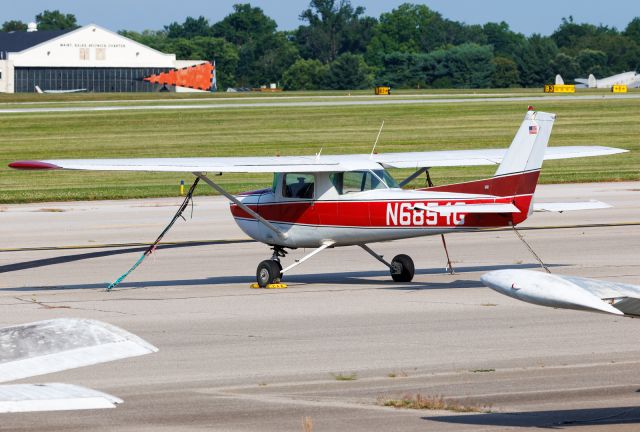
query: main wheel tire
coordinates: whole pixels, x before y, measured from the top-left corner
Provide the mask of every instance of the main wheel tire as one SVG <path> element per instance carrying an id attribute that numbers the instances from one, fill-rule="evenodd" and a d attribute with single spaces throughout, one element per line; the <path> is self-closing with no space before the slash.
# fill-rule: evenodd
<path id="1" fill-rule="evenodd" d="M 257 268 L 256 277 L 258 285 L 263 288 L 270 284 L 279 282 L 281 275 L 281 265 L 277 261 L 271 260 L 266 260 L 261 262 Z"/>
<path id="2" fill-rule="evenodd" d="M 394 257 L 391 263 L 391 273 L 392 279 L 396 282 L 409 282 L 413 279 L 415 272 L 415 268 L 413 260 L 409 256 L 404 254 L 401 254 Z"/>

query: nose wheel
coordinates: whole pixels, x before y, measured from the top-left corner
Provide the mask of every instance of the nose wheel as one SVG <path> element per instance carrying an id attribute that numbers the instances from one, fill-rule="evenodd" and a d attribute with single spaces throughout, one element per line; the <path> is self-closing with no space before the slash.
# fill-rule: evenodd
<path id="1" fill-rule="evenodd" d="M 282 268 L 281 264 L 277 261 L 273 260 L 264 260 L 258 265 L 256 275 L 257 282 L 260 287 L 263 288 L 271 284 L 279 283 L 281 279 L 282 275 Z"/>

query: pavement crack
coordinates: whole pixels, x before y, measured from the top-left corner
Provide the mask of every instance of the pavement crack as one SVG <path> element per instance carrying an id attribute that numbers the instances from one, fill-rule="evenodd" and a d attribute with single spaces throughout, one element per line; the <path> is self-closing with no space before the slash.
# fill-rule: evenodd
<path id="1" fill-rule="evenodd" d="M 109 310 L 94 308 L 85 308 L 73 306 L 65 305 L 53 305 L 46 303 L 42 301 L 38 301 L 36 298 L 26 299 L 18 296 L 14 296 L 13 298 L 24 304 L 32 304 L 37 305 L 44 309 L 66 309 L 88 311 L 95 312 L 108 313 L 112 313 L 131 316 L 135 316 L 135 314 L 119 311 L 113 310 Z"/>

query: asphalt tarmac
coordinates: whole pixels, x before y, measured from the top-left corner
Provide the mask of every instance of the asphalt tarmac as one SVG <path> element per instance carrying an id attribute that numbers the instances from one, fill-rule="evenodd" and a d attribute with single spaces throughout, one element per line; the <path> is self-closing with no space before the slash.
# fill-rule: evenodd
<path id="1" fill-rule="evenodd" d="M 250 289 L 258 262 L 270 256 L 267 246 L 248 241 L 232 220 L 226 204 L 221 198 L 196 197 L 192 220 L 178 222 L 164 240 L 173 244 L 160 248 L 111 293 L 103 289 L 138 260 L 142 243 L 152 241 L 171 218 L 182 198 L 74 203 L 43 203 L 0 207 L 0 326 L 60 317 L 88 317 L 119 325 L 156 345 L 161 351 L 151 355 L 33 378 L 23 382 L 65 382 L 83 385 L 115 395 L 126 401 L 116 409 L 1 415 L 0 430 L 119 430 L 304 431 L 304 418 L 312 431 L 491 431 L 540 429 L 634 431 L 640 429 L 640 321 L 626 318 L 532 306 L 495 293 L 478 282 L 484 272 L 500 268 L 535 268 L 539 265 L 513 233 L 507 230 L 449 235 L 447 241 L 457 274 L 447 275 L 439 236 L 371 245 L 388 258 L 402 252 L 412 256 L 418 269 L 413 283 L 392 283 L 385 267 L 356 247 L 328 249 L 293 270 L 286 278 L 288 289 L 268 290 Z M 615 208 L 559 214 L 539 213 L 522 226 L 522 234 L 553 272 L 640 284 L 640 182 L 599 184 L 539 186 L 538 201 L 577 201 L 596 199 L 611 203 Z M 450 404 L 477 412 L 397 409 L 380 405 L 385 401 L 417 396 L 445 398 Z M 305 254 L 300 250 L 289 253 L 286 263 Z"/>

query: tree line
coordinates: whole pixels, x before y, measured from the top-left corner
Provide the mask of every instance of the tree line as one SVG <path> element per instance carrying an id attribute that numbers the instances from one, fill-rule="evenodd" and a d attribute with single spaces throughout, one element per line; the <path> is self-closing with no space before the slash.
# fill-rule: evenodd
<path id="1" fill-rule="evenodd" d="M 350 0 L 311 0 L 308 7 L 300 13 L 301 25 L 293 31 L 278 31 L 276 22 L 259 8 L 247 3 L 233 5 L 233 11 L 219 22 L 211 23 L 204 17 L 187 17 L 183 23 L 173 22 L 159 30 L 132 31 L 120 30 L 120 34 L 163 52 L 174 53 L 181 59 L 216 60 L 220 87 L 252 87 L 275 82 L 289 90 L 352 89 L 368 88 L 374 85 L 389 85 L 395 88 L 448 88 L 535 87 L 552 82 L 557 72 L 567 80 L 592 74 L 600 77 L 640 68 L 640 17 L 634 17 L 623 31 L 612 27 L 574 22 L 572 17 L 564 18 L 557 29 L 549 36 L 534 34 L 528 37 L 512 30 L 506 22 L 471 25 L 447 19 L 425 5 L 406 3 L 376 18 L 365 15 L 365 7 L 351 5 Z M 77 28 L 75 15 L 47 10 L 35 17 L 40 30 Z M 3 31 L 26 30 L 26 24 L 19 21 L 6 21 L 2 27 Z"/>

